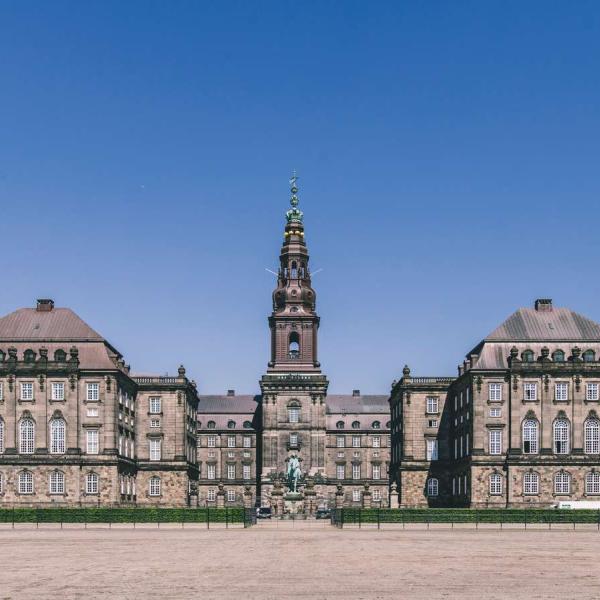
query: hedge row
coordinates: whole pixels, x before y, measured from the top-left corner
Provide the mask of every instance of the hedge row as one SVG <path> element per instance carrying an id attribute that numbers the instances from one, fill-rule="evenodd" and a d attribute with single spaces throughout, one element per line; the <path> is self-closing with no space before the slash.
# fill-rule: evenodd
<path id="1" fill-rule="evenodd" d="M 333 519 L 344 524 L 363 523 L 600 523 L 600 511 L 596 510 L 521 509 L 429 509 L 337 509 Z"/>
<path id="2" fill-rule="evenodd" d="M 182 508 L 115 508 L 101 507 L 79 508 L 28 508 L 16 507 L 12 509 L 0 508 L 0 523 L 20 522 L 25 523 L 167 523 L 179 523 L 183 522 L 192 523 L 243 523 L 245 513 L 243 508 L 215 509 L 200 508 L 196 509 Z"/>

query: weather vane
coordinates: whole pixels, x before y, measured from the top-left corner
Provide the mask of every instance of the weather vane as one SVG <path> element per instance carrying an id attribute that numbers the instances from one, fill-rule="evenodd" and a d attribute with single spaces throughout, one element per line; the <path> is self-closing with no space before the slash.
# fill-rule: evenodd
<path id="1" fill-rule="evenodd" d="M 298 177 L 294 168 L 292 176 L 289 181 L 291 188 L 290 190 L 292 194 L 290 202 L 293 207 L 297 206 L 299 201 L 297 196 L 298 188 L 296 183 L 299 178 Z"/>

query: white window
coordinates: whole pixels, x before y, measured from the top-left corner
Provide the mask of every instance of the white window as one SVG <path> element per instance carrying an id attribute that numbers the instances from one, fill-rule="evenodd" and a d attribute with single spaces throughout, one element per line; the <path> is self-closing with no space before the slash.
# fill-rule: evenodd
<path id="1" fill-rule="evenodd" d="M 246 448 L 251 448 L 252 446 L 252 440 L 251 436 L 244 436 L 243 439 L 243 447 Z"/>
<path id="2" fill-rule="evenodd" d="M 53 382 L 52 385 L 52 400 L 64 400 L 64 383 L 60 382 Z"/>
<path id="3" fill-rule="evenodd" d="M 33 454 L 35 449 L 35 425 L 32 419 L 28 418 L 25 418 L 20 421 L 19 429 L 20 435 L 20 441 L 19 450 L 21 454 Z"/>
<path id="4" fill-rule="evenodd" d="M 230 458 L 235 458 L 235 452 L 231 451 L 228 451 L 227 453 L 227 457 Z"/>
<path id="5" fill-rule="evenodd" d="M 596 495 L 600 494 L 600 473 L 594 471 L 587 474 L 585 484 L 586 495 Z"/>
<path id="6" fill-rule="evenodd" d="M 380 436 L 372 436 L 372 447 L 375 448 L 380 448 L 381 443 L 381 439 Z"/>
<path id="7" fill-rule="evenodd" d="M 524 495 L 535 495 L 539 494 L 539 475 L 534 472 L 525 472 L 523 479 L 523 491 Z"/>
<path id="8" fill-rule="evenodd" d="M 152 414 L 160 414 L 161 412 L 161 397 L 150 397 L 149 400 L 149 412 Z"/>
<path id="9" fill-rule="evenodd" d="M 207 500 L 210 502 L 214 502 L 216 499 L 216 490 L 214 489 L 209 489 L 207 492 Z"/>
<path id="10" fill-rule="evenodd" d="M 426 456 L 428 461 L 433 461 L 438 459 L 438 440 L 427 439 L 426 448 L 426 452 L 427 452 Z"/>
<path id="11" fill-rule="evenodd" d="M 251 470 L 250 465 L 243 465 L 243 479 L 248 480 L 251 478 Z"/>
<path id="12" fill-rule="evenodd" d="M 568 400 L 568 383 L 560 382 L 555 384 L 555 399 L 558 401 L 564 401 Z"/>
<path id="13" fill-rule="evenodd" d="M 32 383 L 26 382 L 28 383 L 21 383 L 21 400 L 33 400 L 33 383 Z"/>
<path id="14" fill-rule="evenodd" d="M 340 448 L 344 448 L 345 446 L 345 437 L 343 436 L 337 436 L 336 441 L 337 447 Z"/>
<path id="15" fill-rule="evenodd" d="M 5 427 L 4 422 L 0 417 L 0 454 L 4 453 L 5 445 Z"/>
<path id="16" fill-rule="evenodd" d="M 149 481 L 149 496 L 161 496 L 161 479 L 156 476 L 152 476 Z"/>
<path id="17" fill-rule="evenodd" d="M 65 482 L 64 473 L 59 471 L 55 471 L 50 474 L 49 486 L 49 490 L 50 494 L 64 494 L 65 490 Z"/>
<path id="18" fill-rule="evenodd" d="M 493 455 L 498 455 L 502 453 L 502 431 L 497 429 L 493 429 L 489 431 L 489 453 Z"/>
<path id="19" fill-rule="evenodd" d="M 19 494 L 33 494 L 33 474 L 28 471 L 23 471 L 19 473 L 18 482 L 18 486 Z"/>
<path id="20" fill-rule="evenodd" d="M 160 428 L 160 419 L 156 418 L 152 418 L 150 421 L 150 427 L 153 428 Z"/>
<path id="21" fill-rule="evenodd" d="M 537 383 L 533 383 L 524 383 L 524 400 L 529 401 L 537 401 Z"/>
<path id="22" fill-rule="evenodd" d="M 490 383 L 488 387 L 489 393 L 489 401 L 502 401 L 502 383 Z"/>
<path id="23" fill-rule="evenodd" d="M 345 478 L 345 465 L 336 465 L 336 476 L 338 480 L 346 479 Z"/>
<path id="24" fill-rule="evenodd" d="M 564 471 L 560 471 L 555 475 L 554 482 L 554 494 L 570 494 L 570 489 L 571 479 L 570 474 Z"/>
<path id="25" fill-rule="evenodd" d="M 236 466 L 233 464 L 228 464 L 227 467 L 227 479 L 235 479 L 236 475 Z"/>
<path id="26" fill-rule="evenodd" d="M 373 465 L 372 468 L 372 478 L 375 479 L 380 479 L 381 475 L 381 466 L 379 465 Z"/>
<path id="27" fill-rule="evenodd" d="M 565 419 L 562 418 L 555 420 L 553 427 L 554 451 L 555 454 L 568 454 L 570 450 L 569 437 L 569 422 Z"/>
<path id="28" fill-rule="evenodd" d="M 523 423 L 523 454 L 537 454 L 539 450 L 538 433 L 538 422 L 534 419 L 526 419 Z"/>
<path id="29" fill-rule="evenodd" d="M 353 502 L 360 502 L 361 500 L 361 491 L 359 490 L 353 490 L 352 495 Z"/>
<path id="30" fill-rule="evenodd" d="M 438 419 L 429 419 L 428 422 L 428 427 L 433 428 L 438 427 Z"/>
<path id="31" fill-rule="evenodd" d="M 214 480 L 216 477 L 216 466 L 211 464 L 207 466 L 207 479 L 211 479 Z"/>
<path id="32" fill-rule="evenodd" d="M 429 478 L 427 484 L 427 493 L 428 497 L 437 497 L 438 495 L 439 487 L 439 483 L 437 478 Z"/>
<path id="33" fill-rule="evenodd" d="M 501 409 L 499 408 L 490 408 L 490 409 L 489 413 L 490 417 L 495 418 L 501 417 Z"/>
<path id="34" fill-rule="evenodd" d="M 502 475 L 497 473 L 490 474 L 489 483 L 489 487 L 490 495 L 502 495 Z"/>
<path id="35" fill-rule="evenodd" d="M 99 383 L 88 383 L 87 386 L 87 400 L 90 401 L 98 401 L 99 399 Z"/>
<path id="36" fill-rule="evenodd" d="M 99 411 L 97 407 L 88 407 L 87 410 L 86 415 L 87 413 L 87 417 L 98 417 L 99 415 Z"/>
<path id="37" fill-rule="evenodd" d="M 361 447 L 361 437 L 359 436 L 352 436 L 352 447 Z"/>
<path id="38" fill-rule="evenodd" d="M 228 440 L 227 446 L 230 448 L 235 448 L 236 446 L 236 437 L 235 435 L 231 435 L 229 436 L 227 442 Z"/>
<path id="39" fill-rule="evenodd" d="M 436 397 L 427 397 L 426 400 L 426 412 L 429 414 L 434 414 L 438 413 L 438 398 Z"/>
<path id="40" fill-rule="evenodd" d="M 289 438 L 289 442 L 290 446 L 294 447 L 298 445 L 298 434 L 296 433 L 290 433 Z"/>
<path id="41" fill-rule="evenodd" d="M 227 501 L 230 502 L 235 502 L 236 498 L 236 494 L 235 490 L 227 490 Z"/>
<path id="42" fill-rule="evenodd" d="M 586 387 L 586 399 L 589 401 L 597 401 L 599 398 L 599 383 L 588 383 Z"/>
<path id="43" fill-rule="evenodd" d="M 600 454 L 600 422 L 594 418 L 590 418 L 585 421 L 584 432 L 585 441 L 584 446 L 586 454 Z"/>
<path id="44" fill-rule="evenodd" d="M 382 498 L 381 490 L 379 489 L 374 489 L 372 493 L 372 497 L 373 501 L 378 502 L 380 502 Z"/>
<path id="45" fill-rule="evenodd" d="M 151 461 L 161 461 L 161 439 L 151 438 L 149 441 L 149 455 Z"/>
<path id="46" fill-rule="evenodd" d="M 60 418 L 50 420 L 50 452 L 54 454 L 58 453 L 62 454 L 66 452 L 65 441 L 65 421 Z"/>
<path id="47" fill-rule="evenodd" d="M 88 473 L 86 476 L 86 494 L 98 494 L 99 485 L 98 487 L 99 479 L 97 473 Z"/>
<path id="48" fill-rule="evenodd" d="M 86 452 L 89 454 L 99 454 L 99 431 L 96 429 L 86 429 Z"/>
<path id="49" fill-rule="evenodd" d="M 300 408 L 298 407 L 289 407 L 288 410 L 288 419 L 290 423 L 298 423 L 300 419 Z"/>
<path id="50" fill-rule="evenodd" d="M 361 465 L 359 464 L 353 464 L 352 467 L 352 478 L 355 479 L 360 479 L 361 477 Z"/>
<path id="51" fill-rule="evenodd" d="M 216 445 L 216 437 L 214 436 L 208 436 L 207 439 L 207 447 L 215 447 Z"/>

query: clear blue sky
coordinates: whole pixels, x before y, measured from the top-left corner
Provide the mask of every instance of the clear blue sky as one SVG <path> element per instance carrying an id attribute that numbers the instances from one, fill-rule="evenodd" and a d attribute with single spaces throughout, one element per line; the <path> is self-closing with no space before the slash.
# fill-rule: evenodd
<path id="1" fill-rule="evenodd" d="M 544 296 L 600 320 L 600 3 L 594 1 L 350 2 L 35 2 L 0 1 L 0 231 L 2 242 L 2 314 L 48 296 L 76 311 L 123 352 L 135 371 L 165 373 L 184 363 L 202 392 L 255 391 L 269 357 L 268 321 L 274 278 L 264 268 L 276 268 L 288 198 L 288 175 L 296 167 L 313 269 L 324 269 L 314 279 L 321 318 L 320 359 L 334 391 L 385 392 L 407 362 L 416 374 L 454 374 L 465 353 L 515 309 Z"/>

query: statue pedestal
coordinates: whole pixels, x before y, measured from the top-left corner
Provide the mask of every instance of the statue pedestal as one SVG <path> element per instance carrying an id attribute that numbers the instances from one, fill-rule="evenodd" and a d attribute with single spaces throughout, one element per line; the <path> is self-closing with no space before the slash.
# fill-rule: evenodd
<path id="1" fill-rule="evenodd" d="M 302 492 L 288 492 L 283 496 L 284 504 L 284 513 L 291 515 L 298 515 L 304 513 L 304 496 Z"/>

